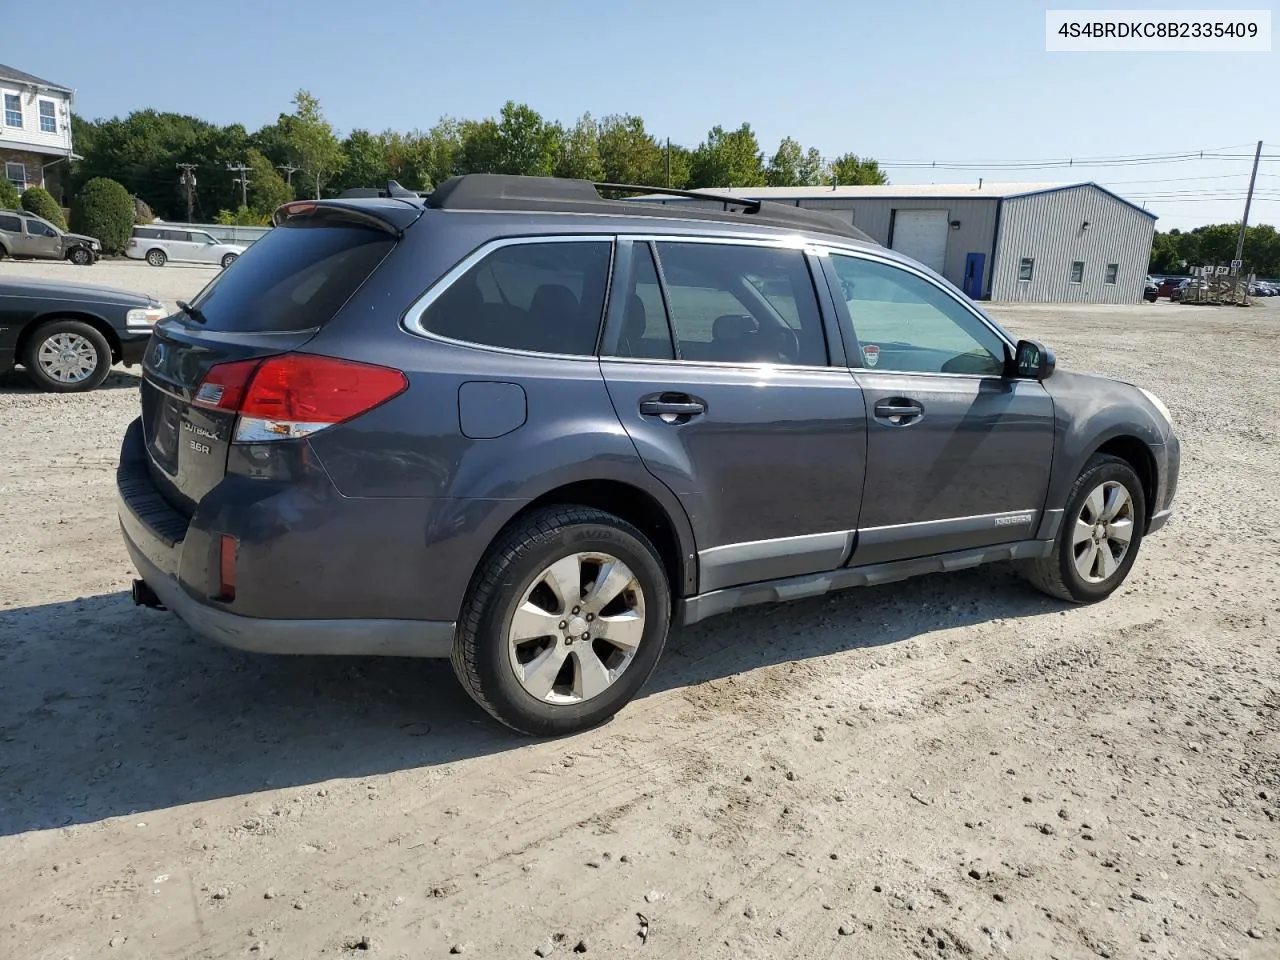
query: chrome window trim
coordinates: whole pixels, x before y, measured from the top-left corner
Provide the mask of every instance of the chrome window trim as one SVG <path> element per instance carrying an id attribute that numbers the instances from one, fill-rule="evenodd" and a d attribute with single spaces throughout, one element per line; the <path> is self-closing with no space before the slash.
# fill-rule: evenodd
<path id="1" fill-rule="evenodd" d="M 894 258 L 876 255 L 870 252 L 854 248 L 847 248 L 830 244 L 822 244 L 816 254 L 825 257 L 832 253 L 844 256 L 851 256 L 884 264 L 907 272 L 930 284 L 978 320 L 1012 350 L 1016 351 L 1016 342 L 999 329 L 989 317 L 970 302 L 966 301 L 925 272 Z M 988 378 L 993 375 L 931 374 L 936 375 Z M 911 371 L 881 371 L 886 373 L 894 372 L 906 375 L 918 375 Z M 855 370 L 873 369 L 875 368 L 850 367 Z"/>
<path id="2" fill-rule="evenodd" d="M 401 328 L 412 335 L 453 345 L 518 356 L 534 356 L 594 362 L 598 360 L 598 339 L 589 354 L 565 354 L 504 347 L 453 338 L 432 332 L 422 326 L 422 315 L 430 305 L 473 267 L 495 250 L 511 246 L 553 243 L 586 242 L 607 244 L 610 248 L 609 274 L 606 278 L 605 303 L 607 307 L 616 249 L 616 235 L 602 233 L 598 234 L 573 234 L 527 235 L 500 238 L 488 241 L 475 249 L 439 278 L 407 308 L 400 322 Z M 602 307 L 600 324 L 603 325 L 605 311 Z"/>

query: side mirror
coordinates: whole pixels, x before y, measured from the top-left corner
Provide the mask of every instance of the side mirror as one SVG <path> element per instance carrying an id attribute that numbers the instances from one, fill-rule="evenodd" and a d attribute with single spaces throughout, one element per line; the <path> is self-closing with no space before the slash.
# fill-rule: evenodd
<path id="1" fill-rule="evenodd" d="M 1019 340 L 1012 366 L 1012 376 L 1043 381 L 1053 374 L 1056 366 L 1056 359 L 1053 351 L 1038 341 Z"/>

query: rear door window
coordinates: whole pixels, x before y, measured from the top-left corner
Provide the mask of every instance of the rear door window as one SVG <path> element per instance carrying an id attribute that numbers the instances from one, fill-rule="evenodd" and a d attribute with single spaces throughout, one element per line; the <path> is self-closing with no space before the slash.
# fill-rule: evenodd
<path id="1" fill-rule="evenodd" d="M 586 356 L 594 354 L 603 311 L 612 253 L 611 240 L 566 238 L 562 240 L 541 240 L 501 245 L 483 256 L 430 302 L 419 320 L 422 330 L 460 341 L 515 350 Z"/>
<path id="2" fill-rule="evenodd" d="M 374 228 L 322 221 L 312 224 L 310 217 L 305 225 L 283 225 L 270 230 L 237 260 L 235 270 L 220 272 L 192 303 L 207 320 L 204 329 L 231 332 L 285 332 L 318 328 L 330 321 L 358 288 L 371 275 L 395 244 L 393 235 Z"/>
<path id="3" fill-rule="evenodd" d="M 828 358 L 814 286 L 802 251 L 750 244 L 658 242 L 657 249 L 666 288 L 670 320 L 678 357 L 683 360 L 738 363 L 826 365 Z"/>
<path id="4" fill-rule="evenodd" d="M 20 233 L 22 229 L 22 223 L 21 219 L 15 216 L 0 216 L 0 230 L 9 232 Z"/>

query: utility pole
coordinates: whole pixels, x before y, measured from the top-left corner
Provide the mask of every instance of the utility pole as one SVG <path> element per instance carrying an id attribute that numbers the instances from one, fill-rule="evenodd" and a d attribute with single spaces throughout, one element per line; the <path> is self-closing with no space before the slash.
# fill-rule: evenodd
<path id="1" fill-rule="evenodd" d="M 1242 260 L 1243 249 L 1252 197 L 1256 180 L 1263 142 L 1259 140 L 1257 145 L 1242 221 L 1240 227 L 1234 259 L 1238 261 Z"/>
<path id="2" fill-rule="evenodd" d="M 186 204 L 186 222 L 193 222 L 193 193 L 197 182 L 194 174 L 195 164 L 187 163 L 180 163 L 175 165 L 182 173 L 179 178 L 179 184 L 184 189 Z"/>
<path id="3" fill-rule="evenodd" d="M 666 138 L 665 169 L 666 187 L 670 188 L 672 184 L 671 177 L 671 142 L 669 136 Z"/>
<path id="4" fill-rule="evenodd" d="M 247 207 L 247 187 L 250 181 L 247 175 L 247 171 L 251 168 L 242 162 L 235 164 L 228 163 L 226 168 L 230 171 L 239 173 L 239 177 L 232 178 L 234 182 L 240 184 L 242 192 L 242 206 Z"/>
<path id="5" fill-rule="evenodd" d="M 301 168 L 290 163 L 277 165 L 277 168 L 285 172 L 287 185 L 291 188 L 291 180 L 293 173 L 299 171 Z"/>

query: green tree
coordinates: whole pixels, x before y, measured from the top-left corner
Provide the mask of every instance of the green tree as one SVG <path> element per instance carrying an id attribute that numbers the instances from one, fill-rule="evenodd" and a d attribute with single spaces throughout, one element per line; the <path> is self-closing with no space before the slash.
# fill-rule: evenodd
<path id="1" fill-rule="evenodd" d="M 513 175 L 550 176 L 554 171 L 559 150 L 560 132 L 558 125 L 548 123 L 528 105 L 507 101 L 502 108 L 497 126 L 497 172 Z"/>
<path id="2" fill-rule="evenodd" d="M 1154 236 L 1153 240 L 1149 271 L 1158 274 L 1167 274 L 1180 273 L 1183 268 L 1178 251 L 1177 230 L 1170 234 L 1157 232 Z"/>
<path id="3" fill-rule="evenodd" d="M 498 123 L 491 118 L 480 121 L 463 120 L 459 127 L 460 147 L 456 160 L 456 172 L 460 174 L 475 173 L 501 173 L 502 150 Z"/>
<path id="4" fill-rule="evenodd" d="M 665 184 L 664 153 L 658 142 L 646 131 L 643 119 L 632 115 L 609 115 L 600 120 L 598 132 L 599 151 L 604 179 L 609 182 L 659 186 Z"/>
<path id="5" fill-rule="evenodd" d="M 331 184 L 337 192 L 354 187 L 382 187 L 392 178 L 388 163 L 386 135 L 379 136 L 362 129 L 354 129 L 342 142 L 342 149 L 345 159 L 341 172 Z"/>
<path id="6" fill-rule="evenodd" d="M 67 227 L 61 208 L 48 191 L 38 186 L 30 186 L 22 193 L 20 202 L 23 209 L 45 219 L 61 229 L 66 231 Z"/>
<path id="7" fill-rule="evenodd" d="M 443 117 L 417 142 L 416 162 L 420 164 L 418 174 L 421 186 L 436 186 L 455 175 L 462 152 L 462 124 L 454 118 Z"/>
<path id="8" fill-rule="evenodd" d="M 293 199 L 293 193 L 285 180 L 266 157 L 257 149 L 249 148 L 246 153 L 246 162 L 250 168 L 248 175 L 250 181 L 248 191 L 249 205 L 252 211 L 262 217 L 269 217 L 279 206 Z"/>
<path id="9" fill-rule="evenodd" d="M 325 184 L 341 171 L 346 161 L 346 155 L 332 127 L 324 118 L 318 99 L 304 89 L 299 89 L 292 102 L 295 107 L 295 113 L 281 117 L 280 122 L 286 151 L 290 160 L 301 168 L 300 173 L 305 175 L 308 185 L 314 187 L 313 196 L 319 200 Z"/>
<path id="10" fill-rule="evenodd" d="M 604 169 L 600 156 L 599 124 L 587 112 L 568 130 L 563 133 L 560 155 L 555 166 L 555 176 L 585 179 L 597 182 L 604 178 Z"/>
<path id="11" fill-rule="evenodd" d="M 820 152 L 815 148 L 804 149 L 800 143 L 787 136 L 781 142 L 778 149 L 770 160 L 766 172 L 766 179 L 769 186 L 810 186 L 822 184 L 824 175 L 824 165 Z"/>
<path id="12" fill-rule="evenodd" d="M 763 158 L 756 136 L 748 123 L 743 123 L 738 129 L 729 131 L 718 125 L 710 130 L 707 137 L 693 152 L 690 175 L 691 182 L 697 187 L 740 187 L 763 186 L 766 182 Z"/>
<path id="13" fill-rule="evenodd" d="M 0 179 L 0 209 L 18 209 L 20 206 L 20 196 L 17 190 L 9 180 L 5 179 Z"/>
<path id="14" fill-rule="evenodd" d="M 95 178 L 84 184 L 75 197 L 72 208 L 72 223 L 76 231 L 98 239 L 105 253 L 122 253 L 127 244 L 135 221 L 135 210 L 133 201 L 127 189 L 119 182 L 105 178 Z"/>
<path id="15" fill-rule="evenodd" d="M 852 153 L 847 153 L 838 157 L 831 163 L 825 179 L 827 183 L 835 185 L 873 185 L 888 184 L 888 179 L 875 160 L 860 157 Z"/>

